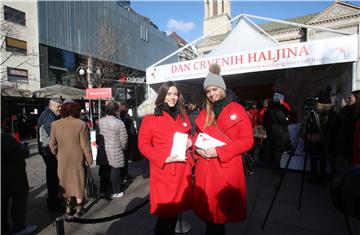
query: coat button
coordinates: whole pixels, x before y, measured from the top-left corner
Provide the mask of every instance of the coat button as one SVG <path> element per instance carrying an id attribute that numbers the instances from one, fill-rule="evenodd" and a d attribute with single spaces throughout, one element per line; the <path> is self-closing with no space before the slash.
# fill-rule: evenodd
<path id="1" fill-rule="evenodd" d="M 237 116 L 234 114 L 230 116 L 230 118 L 231 120 L 235 120 Z"/>
<path id="2" fill-rule="evenodd" d="M 183 126 L 187 127 L 187 123 L 185 122 L 184 121 Z"/>

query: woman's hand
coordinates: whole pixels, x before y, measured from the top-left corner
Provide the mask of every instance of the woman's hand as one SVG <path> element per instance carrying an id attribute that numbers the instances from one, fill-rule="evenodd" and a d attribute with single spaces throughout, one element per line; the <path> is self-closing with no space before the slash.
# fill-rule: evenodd
<path id="1" fill-rule="evenodd" d="M 209 148 L 205 150 L 202 149 L 198 149 L 197 147 L 196 151 L 199 155 L 206 159 L 214 158 L 218 156 L 215 148 Z"/>
<path id="2" fill-rule="evenodd" d="M 165 161 L 165 163 L 181 162 L 186 162 L 186 156 L 185 159 L 179 159 L 179 156 L 177 155 L 173 155 L 175 156 L 169 156 Z"/>
<path id="3" fill-rule="evenodd" d="M 213 158 L 218 157 L 218 155 L 216 149 L 213 147 L 206 149 L 205 152 L 209 157 L 209 158 Z"/>

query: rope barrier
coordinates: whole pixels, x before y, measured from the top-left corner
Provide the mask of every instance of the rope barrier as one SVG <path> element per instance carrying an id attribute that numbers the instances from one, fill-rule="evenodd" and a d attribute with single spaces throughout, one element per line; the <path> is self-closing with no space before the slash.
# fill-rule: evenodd
<path id="1" fill-rule="evenodd" d="M 142 207 L 146 205 L 149 201 L 148 197 L 146 200 L 145 200 L 141 203 L 130 210 L 122 213 L 106 217 L 98 218 L 93 218 L 89 219 L 71 216 L 66 214 L 56 218 L 55 224 L 56 226 L 57 235 L 63 235 L 65 234 L 64 227 L 64 221 L 71 223 L 87 224 L 91 224 L 102 223 L 114 220 L 123 217 L 127 216 L 133 213 Z"/>
<path id="2" fill-rule="evenodd" d="M 89 224 L 102 223 L 117 219 L 123 217 L 127 216 L 133 213 L 145 205 L 149 202 L 149 199 L 147 199 L 135 207 L 128 211 L 126 211 L 122 213 L 106 217 L 100 218 L 93 218 L 89 219 L 77 217 L 69 216 L 65 217 L 65 220 L 66 222 L 84 224 Z"/>

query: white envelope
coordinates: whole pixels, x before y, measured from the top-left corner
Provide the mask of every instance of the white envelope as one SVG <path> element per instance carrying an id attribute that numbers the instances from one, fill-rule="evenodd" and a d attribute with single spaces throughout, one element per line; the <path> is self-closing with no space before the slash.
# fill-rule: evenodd
<path id="1" fill-rule="evenodd" d="M 204 150 L 209 148 L 212 147 L 216 147 L 225 145 L 226 143 L 223 142 L 205 133 L 199 133 L 199 134 L 196 140 L 195 145 L 197 148 L 204 149 Z"/>
<path id="2" fill-rule="evenodd" d="M 173 142 L 171 151 L 170 156 L 174 156 L 176 155 L 178 156 L 177 160 L 185 160 L 186 147 L 188 136 L 188 135 L 183 133 L 177 132 L 175 132 L 173 138 Z"/>

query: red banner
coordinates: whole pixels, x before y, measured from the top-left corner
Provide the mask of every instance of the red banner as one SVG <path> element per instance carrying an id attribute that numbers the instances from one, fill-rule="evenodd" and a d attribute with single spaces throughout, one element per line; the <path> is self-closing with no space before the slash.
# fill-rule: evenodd
<path id="1" fill-rule="evenodd" d="M 91 99 L 108 98 L 112 98 L 112 89 L 110 88 L 90 88 L 86 89 L 86 99 Z"/>

